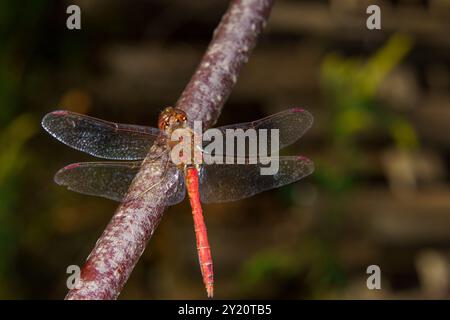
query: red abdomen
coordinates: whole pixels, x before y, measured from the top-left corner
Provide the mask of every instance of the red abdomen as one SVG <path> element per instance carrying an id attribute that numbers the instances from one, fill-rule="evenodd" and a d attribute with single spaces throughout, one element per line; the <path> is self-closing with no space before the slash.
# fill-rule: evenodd
<path id="1" fill-rule="evenodd" d="M 208 297 L 213 297 L 213 292 L 214 277 L 213 274 L 213 266 L 209 243 L 207 235 L 207 231 L 201 207 L 199 191 L 199 178 L 197 169 L 194 167 L 188 167 L 186 170 L 186 184 L 193 215 L 196 239 L 197 248 L 200 266 L 203 279 L 206 289 Z"/>

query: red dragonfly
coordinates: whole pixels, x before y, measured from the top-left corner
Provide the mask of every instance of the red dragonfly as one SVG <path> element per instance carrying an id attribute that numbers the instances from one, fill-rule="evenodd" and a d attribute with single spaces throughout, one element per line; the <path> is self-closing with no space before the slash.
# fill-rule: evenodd
<path id="1" fill-rule="evenodd" d="M 48 114 L 42 120 L 42 127 L 59 141 L 71 147 L 96 157 L 113 160 L 127 160 L 112 162 L 90 162 L 71 164 L 58 171 L 55 176 L 55 182 L 79 193 L 103 197 L 118 201 L 131 201 L 136 200 L 127 195 L 127 190 L 139 170 L 142 161 L 147 155 L 151 146 L 155 143 L 162 143 L 161 154 L 154 156 L 154 161 L 165 167 L 164 173 L 157 176 L 149 182 L 148 193 L 155 184 L 173 182 L 176 187 L 173 192 L 165 201 L 164 205 L 175 205 L 183 200 L 187 189 L 193 216 L 199 262 L 204 284 L 209 298 L 213 296 L 213 267 L 210 249 L 201 203 L 227 202 L 242 199 L 267 190 L 280 187 L 299 180 L 313 172 L 314 166 L 313 161 L 301 156 L 277 156 L 279 170 L 273 175 L 262 175 L 260 169 L 267 164 L 249 162 L 251 155 L 242 162 L 235 161 L 231 164 L 222 163 L 200 164 L 183 163 L 176 165 L 167 157 L 160 156 L 174 149 L 170 137 L 175 129 L 185 129 L 190 131 L 185 112 L 168 106 L 160 115 L 157 128 L 134 125 L 114 123 L 67 111 L 55 111 Z M 264 129 L 269 130 L 278 129 L 278 149 L 288 146 L 300 138 L 312 124 L 313 119 L 311 114 L 303 109 L 292 108 L 256 121 L 223 126 L 216 129 L 225 134 L 228 129 Z M 268 144 L 272 143 L 269 136 Z"/>

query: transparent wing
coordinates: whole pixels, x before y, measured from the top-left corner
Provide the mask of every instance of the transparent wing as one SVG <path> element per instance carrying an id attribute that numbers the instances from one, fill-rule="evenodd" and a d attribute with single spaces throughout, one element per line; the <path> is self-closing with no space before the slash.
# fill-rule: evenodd
<path id="1" fill-rule="evenodd" d="M 61 142 L 73 148 L 97 157 L 114 160 L 142 160 L 146 155 L 151 146 L 160 133 L 158 129 L 150 127 L 114 123 L 67 111 L 55 111 L 48 114 L 43 118 L 42 123 L 43 128 L 54 137 Z"/>
<path id="2" fill-rule="evenodd" d="M 85 162 L 72 164 L 65 167 L 58 171 L 55 176 L 55 182 L 60 185 L 66 186 L 70 190 L 84 194 L 102 197 L 121 202 L 126 200 L 127 191 L 132 181 L 138 172 L 142 162 Z M 173 205 L 182 201 L 185 196 L 185 191 L 184 180 L 181 171 L 177 170 L 174 177 L 170 177 L 178 180 L 171 195 L 167 200 L 166 205 Z M 158 181 L 149 181 L 149 186 L 156 182 Z M 154 178 L 159 179 L 159 177 Z"/>
<path id="3" fill-rule="evenodd" d="M 297 181 L 310 174 L 314 171 L 314 165 L 312 161 L 304 157 L 292 156 L 280 157 L 272 163 L 273 168 L 279 167 L 276 174 L 262 175 L 260 169 L 268 166 L 260 163 L 254 164 L 249 164 L 250 160 L 246 159 L 246 164 L 218 164 L 204 165 L 201 170 L 200 191 L 202 202 L 208 203 L 234 201 L 249 197 L 263 191 L 283 186 Z"/>
<path id="4" fill-rule="evenodd" d="M 253 129 L 258 130 L 263 129 L 267 129 L 267 150 L 270 150 L 270 146 L 272 145 L 272 141 L 270 131 L 272 129 L 278 129 L 279 139 L 279 150 L 295 142 L 310 128 L 313 122 L 313 116 L 306 110 L 298 108 L 292 108 L 255 121 L 224 126 L 216 128 L 222 132 L 225 142 L 226 132 L 227 129 L 241 129 L 245 131 L 249 129 Z M 211 141 L 205 141 L 202 147 L 206 147 Z M 251 157 L 255 155 L 251 152 L 247 152 L 247 156 Z"/>

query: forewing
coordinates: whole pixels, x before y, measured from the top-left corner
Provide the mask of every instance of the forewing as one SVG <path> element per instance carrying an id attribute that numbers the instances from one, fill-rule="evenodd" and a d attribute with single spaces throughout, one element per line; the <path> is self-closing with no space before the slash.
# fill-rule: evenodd
<path id="1" fill-rule="evenodd" d="M 278 129 L 279 139 L 279 150 L 295 142 L 310 128 L 313 122 L 313 116 L 306 110 L 298 108 L 292 108 L 255 121 L 224 126 L 216 128 L 221 131 L 225 140 L 227 129 L 241 129 L 245 131 L 249 129 L 253 129 L 257 130 L 264 129 L 268 129 L 267 138 L 267 150 L 270 150 L 270 146 L 272 145 L 270 130 L 273 129 Z M 208 141 L 204 143 L 204 147 L 211 142 Z M 256 156 L 253 154 L 247 154 L 247 156 Z"/>
<path id="2" fill-rule="evenodd" d="M 43 118 L 42 123 L 43 128 L 59 141 L 73 148 L 97 157 L 114 160 L 142 160 L 146 155 L 151 146 L 160 133 L 158 129 L 150 127 L 124 124 L 119 124 L 67 111 L 55 111 L 48 114 Z"/>

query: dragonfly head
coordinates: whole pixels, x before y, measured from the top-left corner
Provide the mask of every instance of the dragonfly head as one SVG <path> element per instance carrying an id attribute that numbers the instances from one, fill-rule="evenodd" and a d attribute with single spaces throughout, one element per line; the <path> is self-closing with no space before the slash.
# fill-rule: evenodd
<path id="1" fill-rule="evenodd" d="M 185 128 L 187 121 L 187 115 L 183 110 L 171 107 L 166 107 L 160 114 L 158 122 L 158 126 L 161 131 L 163 131 L 169 135 L 175 130 L 179 128 Z"/>

